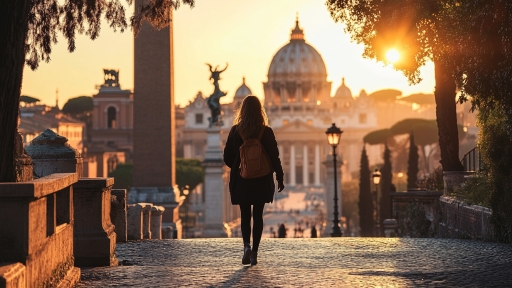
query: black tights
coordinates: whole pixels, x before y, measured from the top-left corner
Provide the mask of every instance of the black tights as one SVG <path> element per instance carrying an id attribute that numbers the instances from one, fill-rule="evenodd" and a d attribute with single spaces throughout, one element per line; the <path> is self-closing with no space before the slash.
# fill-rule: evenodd
<path id="1" fill-rule="evenodd" d="M 252 213 L 253 223 L 253 246 L 252 251 L 257 252 L 262 235 L 263 227 L 263 217 L 264 203 L 253 205 Z M 251 229 L 251 204 L 240 204 L 241 218 L 241 228 L 244 245 L 246 243 L 250 243 Z"/>

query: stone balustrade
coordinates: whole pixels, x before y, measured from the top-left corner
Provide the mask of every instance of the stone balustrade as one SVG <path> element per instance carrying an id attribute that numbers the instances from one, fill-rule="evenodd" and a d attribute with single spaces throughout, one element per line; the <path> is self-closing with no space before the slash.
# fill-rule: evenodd
<path id="1" fill-rule="evenodd" d="M 151 208 L 150 217 L 150 221 L 151 239 L 162 239 L 162 216 L 165 210 L 165 208 L 161 206 L 154 206 Z"/>
<path id="2" fill-rule="evenodd" d="M 74 173 L 53 174 L 31 181 L 12 183 L 0 183 L 0 264 L 1 286 L 8 287 L 55 287 L 64 281 L 72 286 L 80 279 L 80 270 L 74 266 L 73 252 L 74 214 L 74 190 L 73 186 L 78 180 L 78 175 Z"/>
<path id="3" fill-rule="evenodd" d="M 118 261 L 115 256 L 115 251 L 116 235 L 114 226 L 111 221 L 110 211 L 111 205 L 111 192 L 114 182 L 114 178 L 81 178 L 73 186 L 74 190 L 75 216 L 74 247 L 75 265 L 82 267 L 111 266 L 117 265 Z"/>
<path id="4" fill-rule="evenodd" d="M 127 205 L 128 209 L 127 225 L 128 229 L 127 230 L 128 240 L 155 239 L 172 239 L 172 230 L 170 238 L 167 231 L 162 231 L 162 216 L 165 210 L 165 208 L 161 206 L 156 206 L 151 203 L 139 203 L 135 204 L 131 204 Z"/>
<path id="5" fill-rule="evenodd" d="M 126 189 L 112 189 L 111 194 L 111 214 L 110 212 L 111 221 L 115 227 L 116 238 L 116 242 L 119 243 L 127 242 L 127 202 L 126 204 L 127 197 L 127 193 Z"/>

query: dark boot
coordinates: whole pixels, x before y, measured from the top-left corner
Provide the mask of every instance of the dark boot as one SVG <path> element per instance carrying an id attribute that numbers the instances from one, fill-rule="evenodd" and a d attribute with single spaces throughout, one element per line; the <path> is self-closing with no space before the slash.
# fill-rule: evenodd
<path id="1" fill-rule="evenodd" d="M 249 243 L 245 243 L 244 246 L 244 254 L 242 260 L 242 264 L 245 265 L 251 264 L 251 262 L 250 258 L 252 254 L 251 248 Z"/>

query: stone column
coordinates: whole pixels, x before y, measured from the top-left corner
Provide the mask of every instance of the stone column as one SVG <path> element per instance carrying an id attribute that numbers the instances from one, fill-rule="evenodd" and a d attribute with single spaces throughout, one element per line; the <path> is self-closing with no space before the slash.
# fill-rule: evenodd
<path id="1" fill-rule="evenodd" d="M 162 215 L 165 210 L 165 208 L 161 206 L 153 206 L 151 209 L 151 221 L 150 225 L 151 235 L 151 239 L 162 239 Z"/>
<path id="2" fill-rule="evenodd" d="M 116 266 L 118 261 L 115 256 L 116 233 L 114 232 L 115 228 L 110 219 L 111 195 L 111 190 L 114 183 L 114 178 L 81 178 L 73 185 L 74 195 L 75 224 L 74 231 L 74 249 L 75 265 L 81 267 Z"/>
<path id="3" fill-rule="evenodd" d="M 325 187 L 325 195 L 327 211 L 327 218 L 326 216 L 327 223 L 326 227 L 322 233 L 322 237 L 329 237 L 332 231 L 332 227 L 334 218 L 334 177 L 333 156 L 328 154 L 324 163 L 326 167 L 327 177 Z M 342 166 L 341 159 L 338 154 L 337 159 L 337 168 L 336 166 L 337 179 L 338 214 L 341 226 L 341 217 L 342 213 L 341 204 L 342 203 L 341 196 L 341 164 Z M 343 227 L 341 227 L 342 231 L 343 232 Z"/>
<path id="4" fill-rule="evenodd" d="M 111 209 L 111 222 L 115 225 L 116 241 L 118 243 L 127 242 L 127 216 L 126 193 L 127 193 L 126 189 L 112 189 L 111 194 L 112 194 Z"/>
<path id="5" fill-rule="evenodd" d="M 309 186 L 309 175 L 308 163 L 309 165 L 308 158 L 308 146 L 306 142 L 303 147 L 303 167 L 302 171 L 303 175 L 303 186 Z"/>
<path id="6" fill-rule="evenodd" d="M 154 204 L 148 203 L 139 203 L 142 207 L 142 219 L 143 217 L 142 224 L 142 229 L 143 239 L 152 239 L 151 236 L 151 232 L 150 228 L 151 222 L 151 212 L 153 205 Z"/>
<path id="7" fill-rule="evenodd" d="M 207 130 L 207 149 L 205 153 L 205 158 L 203 162 L 203 166 L 205 170 L 204 190 L 205 196 L 204 210 L 205 220 L 202 237 L 208 237 L 215 238 L 228 236 L 224 229 L 223 220 L 224 186 L 224 182 L 222 178 L 224 164 L 222 159 L 223 153 L 220 144 L 220 129 L 217 125 Z"/>
<path id="8" fill-rule="evenodd" d="M 128 240 L 140 240 L 143 238 L 142 235 L 143 220 L 142 213 L 142 206 L 138 204 L 129 204 L 127 213 L 128 217 L 127 226 L 127 234 Z"/>
<path id="9" fill-rule="evenodd" d="M 296 175 L 295 156 L 295 147 L 292 143 L 290 146 L 290 181 L 289 185 L 293 187 L 296 186 Z"/>
<path id="10" fill-rule="evenodd" d="M 320 149 L 319 144 L 315 144 L 315 150 L 314 169 L 314 185 L 316 186 L 320 186 Z"/>

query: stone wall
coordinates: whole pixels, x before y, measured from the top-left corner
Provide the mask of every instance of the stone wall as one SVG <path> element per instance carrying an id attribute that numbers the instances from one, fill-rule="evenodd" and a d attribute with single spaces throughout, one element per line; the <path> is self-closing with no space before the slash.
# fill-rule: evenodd
<path id="1" fill-rule="evenodd" d="M 490 209 L 484 207 L 473 205 L 467 205 L 467 204 L 457 200 L 443 196 L 439 198 L 440 209 L 439 234 L 438 236 L 442 238 L 465 238 L 489 240 L 493 240 L 494 229 L 490 221 L 492 213 Z"/>

